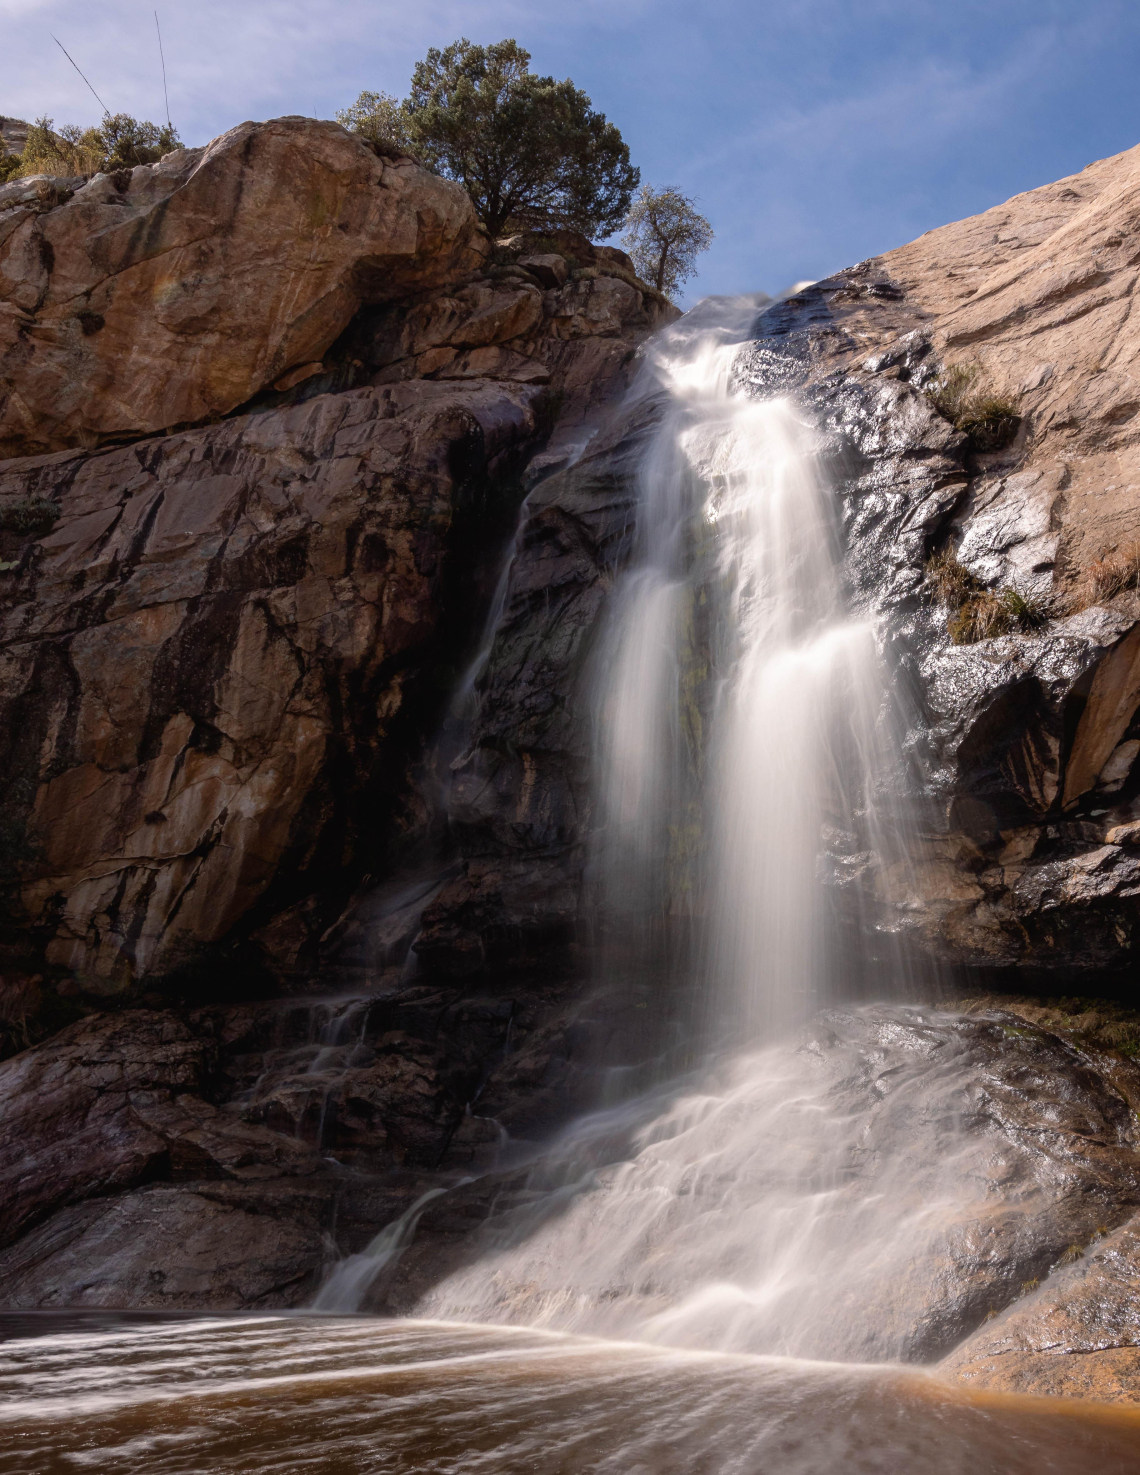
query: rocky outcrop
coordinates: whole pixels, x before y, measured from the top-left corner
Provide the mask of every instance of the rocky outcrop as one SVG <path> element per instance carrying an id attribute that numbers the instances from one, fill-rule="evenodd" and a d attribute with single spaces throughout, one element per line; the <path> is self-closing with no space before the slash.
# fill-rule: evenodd
<path id="1" fill-rule="evenodd" d="M 383 301 L 466 277 L 490 250 L 462 188 L 419 170 L 410 160 L 380 158 L 336 125 L 289 118 L 234 128 L 203 149 L 177 150 L 157 164 L 81 180 L 26 179 L 0 189 L 0 455 L 30 454 L 140 436 L 225 415 L 302 366 L 318 362 L 350 322 L 361 301 Z"/>
<path id="2" fill-rule="evenodd" d="M 278 978 L 314 967 L 314 946 L 366 875 L 381 875 L 432 826 L 430 786 L 414 777 L 479 621 L 529 461 L 564 462 L 589 431 L 589 419 L 627 373 L 638 341 L 670 309 L 634 279 L 627 257 L 577 238 L 489 243 L 463 190 L 403 159 L 382 158 L 336 125 L 285 119 L 238 127 L 211 144 L 120 175 L 83 181 L 26 179 L 0 190 L 1 275 L 12 339 L 0 373 L 7 388 L 0 415 L 7 451 L 41 451 L 0 461 L 0 719 L 5 743 L 2 872 L 9 897 L 5 1014 L 16 1038 L 41 984 L 102 995 L 189 967 L 219 940 L 241 952 L 240 973 L 268 965 Z"/>

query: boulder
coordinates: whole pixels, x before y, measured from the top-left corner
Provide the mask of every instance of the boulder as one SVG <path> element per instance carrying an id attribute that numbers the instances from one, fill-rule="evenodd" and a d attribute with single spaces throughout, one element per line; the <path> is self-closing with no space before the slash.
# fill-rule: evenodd
<path id="1" fill-rule="evenodd" d="M 226 415 L 300 366 L 320 360 L 364 302 L 389 301 L 466 277 L 489 250 L 465 191 L 404 159 L 382 158 L 336 124 L 284 118 L 237 126 L 204 148 L 176 151 L 158 163 L 80 181 L 21 180 L 0 189 L 0 455 L 26 455 L 137 437 Z"/>

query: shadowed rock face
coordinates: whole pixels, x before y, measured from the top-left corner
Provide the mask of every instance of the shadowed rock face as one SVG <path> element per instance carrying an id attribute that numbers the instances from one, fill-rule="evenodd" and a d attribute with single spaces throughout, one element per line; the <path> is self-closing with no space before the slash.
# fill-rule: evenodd
<path id="1" fill-rule="evenodd" d="M 106 995 L 181 966 L 240 926 L 280 977 L 330 924 L 361 875 L 391 868 L 391 848 L 420 839 L 432 823 L 430 794 L 413 776 L 479 623 L 528 460 L 555 466 L 572 454 L 649 328 L 673 310 L 636 286 L 625 255 L 567 237 L 564 254 L 534 263 L 525 236 L 491 247 L 463 190 L 403 159 L 382 159 L 337 125 L 289 119 L 240 126 L 211 144 L 111 178 L 21 181 L 0 191 L 0 288 L 8 292 L 11 348 L 1 367 L 0 447 L 47 452 L 0 460 L 0 697 L 5 825 L 0 865 L 11 902 L 8 963 Z M 36 986 L 9 976 L 9 1023 L 25 1014 Z"/>
<path id="2" fill-rule="evenodd" d="M 482 491 L 489 463 L 534 441 L 542 389 L 475 382 L 463 385 L 409 384 L 357 390 L 127 448 L 0 465 L 0 489 L 17 498 L 61 496 L 62 514 L 51 533 L 28 549 L 20 575 L 0 587 L 6 660 L 1 684 L 8 814 L 22 815 L 34 857 L 25 868 L 22 901 L 31 927 L 51 929 L 43 960 L 76 973 L 86 986 L 114 990 L 133 978 L 167 970 L 182 950 L 225 936 L 267 890 L 287 857 L 293 879 L 334 865 L 365 817 L 352 813 L 354 795 L 398 784 L 410 754 L 397 746 L 400 722 L 435 648 L 446 596 L 445 561 L 456 509 Z"/>

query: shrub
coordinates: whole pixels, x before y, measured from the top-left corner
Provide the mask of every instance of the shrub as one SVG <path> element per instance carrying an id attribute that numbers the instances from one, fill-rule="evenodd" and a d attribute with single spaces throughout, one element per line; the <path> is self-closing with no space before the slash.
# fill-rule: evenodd
<path id="1" fill-rule="evenodd" d="M 955 644 L 969 644 L 1017 631 L 1027 632 L 1040 629 L 1051 616 L 1049 603 L 1045 599 L 1008 585 L 995 592 L 986 588 L 960 561 L 955 550 L 948 548 L 932 556 L 924 567 L 926 583 L 936 601 L 952 612 L 946 627 Z"/>
<path id="2" fill-rule="evenodd" d="M 33 535 L 40 536 L 51 530 L 61 513 L 57 504 L 45 498 L 29 497 L 0 506 L 0 530 L 13 532 L 23 536 Z"/>
<path id="3" fill-rule="evenodd" d="M 924 570 L 926 581 L 938 603 L 952 610 L 958 610 L 969 597 L 981 593 L 984 586 L 959 560 L 954 548 L 947 548 L 927 559 Z"/>
<path id="4" fill-rule="evenodd" d="M 156 162 L 165 154 L 182 147 L 176 129 L 169 125 L 161 127 L 150 122 L 137 120 L 127 114 L 105 115 L 99 126 L 85 129 L 69 124 L 54 131 L 52 119 L 43 116 L 30 126 L 16 177 L 27 177 L 38 174 L 72 177 L 116 170 Z"/>
<path id="5" fill-rule="evenodd" d="M 336 119 L 344 128 L 367 139 L 382 152 L 391 156 L 402 155 L 417 157 L 414 141 L 411 135 L 409 114 L 404 106 L 391 94 L 365 90 L 349 108 L 335 112 Z"/>
<path id="6" fill-rule="evenodd" d="M 1019 590 L 1014 586 L 1007 586 L 999 591 L 999 598 L 1007 610 L 1015 628 L 1025 631 L 1035 630 L 1043 627 L 1051 617 L 1051 610 L 1049 601 L 1039 596 Z"/>
<path id="7" fill-rule="evenodd" d="M 1040 629 L 1050 618 L 1049 602 L 1011 586 L 996 591 L 984 590 L 967 598 L 946 626 L 954 644 L 962 645 L 1017 632 L 1030 632 Z"/>
<path id="8" fill-rule="evenodd" d="M 956 364 L 947 366 L 940 378 L 926 392 L 933 406 L 959 430 L 967 435 L 973 448 L 979 451 L 990 451 L 998 449 L 1012 441 L 1021 423 L 1018 400 L 1011 395 L 994 392 L 986 383 L 979 365 Z"/>
<path id="9" fill-rule="evenodd" d="M 955 615 L 948 621 L 947 628 L 954 645 L 966 645 L 1009 633 L 1012 627 L 1011 614 L 999 596 L 992 591 L 985 590 L 963 603 Z"/>

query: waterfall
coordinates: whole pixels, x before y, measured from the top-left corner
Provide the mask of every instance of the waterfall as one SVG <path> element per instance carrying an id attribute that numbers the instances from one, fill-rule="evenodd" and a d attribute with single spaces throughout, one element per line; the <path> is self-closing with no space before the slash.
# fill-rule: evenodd
<path id="1" fill-rule="evenodd" d="M 636 552 L 616 594 L 596 687 L 600 748 L 602 907 L 627 935 L 632 924 L 645 951 L 658 955 L 650 933 L 681 918 L 696 924 L 699 958 L 693 962 L 720 1026 L 769 1037 L 843 991 L 825 891 L 817 877 L 825 832 L 864 852 L 880 844 L 874 802 L 876 778 L 884 770 L 883 689 L 872 624 L 844 613 L 840 539 L 833 491 L 820 471 L 816 433 L 790 398 L 757 396 L 736 379 L 736 357 L 757 315 L 754 301 L 711 302 L 656 339 L 636 394 L 660 401 L 658 428 L 642 465 Z"/>
<path id="2" fill-rule="evenodd" d="M 880 888 L 907 889 L 896 821 L 885 824 L 879 794 L 897 761 L 873 623 L 844 610 L 839 518 L 814 427 L 794 398 L 741 383 L 737 358 L 757 316 L 754 302 L 710 303 L 655 339 L 633 397 L 653 401 L 657 426 L 642 462 L 635 548 L 615 591 L 593 685 L 597 717 L 600 905 L 621 945 L 696 976 L 712 1023 L 703 1062 L 684 1079 L 573 1125 L 547 1155 L 530 1203 L 491 1226 L 482 1260 L 442 1282 L 419 1309 L 443 1317 L 517 1322 L 722 1350 L 871 1358 L 907 1356 L 940 1314 L 936 1290 L 946 1252 L 945 1206 L 963 1197 L 954 1131 L 932 1156 L 907 1150 L 905 1127 L 930 1090 L 927 1056 L 938 1049 L 920 1015 L 838 1016 L 806 1038 L 795 1033 L 822 1009 L 860 996 L 867 915 L 837 907 L 820 858 L 829 852 Z M 898 989 L 884 945 L 873 984 L 880 997 Z M 849 1082 L 873 1080 L 880 1070 L 888 1088 L 853 1093 Z"/>
<path id="3" fill-rule="evenodd" d="M 664 978 L 671 970 L 697 982 L 705 1017 L 688 1075 L 571 1125 L 533 1173 L 528 1202 L 491 1220 L 481 1260 L 444 1280 L 418 1309 L 450 1320 L 503 1321 L 722 1350 L 873 1359 L 903 1356 L 939 1311 L 924 1287 L 937 1286 L 946 1227 L 934 1207 L 960 1197 L 953 1139 L 931 1155 L 908 1153 L 903 1126 L 928 1088 L 929 1029 L 906 1012 L 870 1023 L 854 1012 L 801 1035 L 820 1009 L 859 997 L 868 918 L 856 904 L 838 908 L 822 856 L 885 884 L 906 890 L 895 819 L 885 824 L 879 795 L 896 761 L 874 624 L 844 609 L 841 529 L 815 426 L 793 397 L 744 382 L 737 365 L 758 313 L 756 301 L 708 303 L 654 340 L 632 394 L 632 413 L 651 412 L 655 428 L 642 458 L 635 546 L 617 580 L 590 685 L 596 718 L 599 908 L 614 946 Z M 355 1279 L 406 1242 L 410 1226 L 401 1220 L 317 1304 L 355 1305 Z M 874 983 L 880 997 L 898 988 L 883 946 Z M 892 1082 L 889 1104 L 883 1091 L 851 1092 L 877 1071 Z"/>

